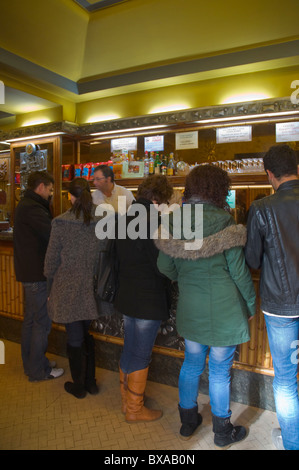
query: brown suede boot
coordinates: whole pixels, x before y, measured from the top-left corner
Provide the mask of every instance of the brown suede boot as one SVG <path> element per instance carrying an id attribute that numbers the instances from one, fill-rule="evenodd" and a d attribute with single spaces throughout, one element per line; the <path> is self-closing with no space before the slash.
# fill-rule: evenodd
<path id="1" fill-rule="evenodd" d="M 144 396 L 146 384 L 148 373 L 148 368 L 130 373 L 127 377 L 128 379 L 127 384 L 127 395 L 126 414 L 125 418 L 128 423 L 152 421 L 159 419 L 163 414 L 161 410 L 150 410 L 144 406 Z"/>
<path id="2" fill-rule="evenodd" d="M 121 410 L 124 415 L 126 413 L 127 397 L 127 380 L 128 374 L 124 373 L 119 366 L 120 380 L 120 388 L 122 404 L 121 409 Z"/>

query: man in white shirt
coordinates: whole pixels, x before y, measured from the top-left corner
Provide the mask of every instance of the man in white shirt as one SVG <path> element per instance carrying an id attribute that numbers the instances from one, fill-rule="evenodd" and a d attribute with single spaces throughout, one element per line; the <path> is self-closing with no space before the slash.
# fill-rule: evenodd
<path id="1" fill-rule="evenodd" d="M 119 200 L 119 196 L 122 196 L 126 198 L 126 211 L 135 199 L 131 191 L 122 186 L 115 184 L 114 179 L 114 174 L 112 169 L 107 165 L 100 165 L 95 168 L 94 173 L 94 185 L 97 189 L 92 193 L 93 203 L 97 205 L 102 204 L 109 204 L 114 207 L 115 212 L 119 212 L 119 205 L 118 207 Z"/>

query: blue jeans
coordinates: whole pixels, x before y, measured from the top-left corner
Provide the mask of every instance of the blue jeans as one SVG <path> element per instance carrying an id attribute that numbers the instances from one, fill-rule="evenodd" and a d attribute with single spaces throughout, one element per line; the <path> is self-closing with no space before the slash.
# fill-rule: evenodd
<path id="1" fill-rule="evenodd" d="M 124 345 L 120 360 L 120 367 L 123 372 L 129 374 L 133 372 L 147 368 L 150 362 L 154 344 L 161 322 L 160 320 L 144 320 L 123 315 L 124 321 Z"/>
<path id="2" fill-rule="evenodd" d="M 22 327 L 21 344 L 21 351 L 24 369 L 25 374 L 29 376 L 30 381 L 42 380 L 48 377 L 51 371 L 49 361 L 45 355 L 48 345 L 48 336 L 50 332 L 52 323 L 47 311 L 47 283 L 43 281 L 37 282 L 23 283 L 25 294 L 25 306 L 24 319 Z"/>
<path id="3" fill-rule="evenodd" d="M 77 321 L 66 324 L 65 325 L 67 336 L 67 343 L 72 347 L 81 347 L 85 339 L 85 337 L 88 333 L 91 322 L 91 320 L 83 320 L 81 321 Z"/>
<path id="4" fill-rule="evenodd" d="M 283 443 L 286 450 L 299 450 L 299 405 L 297 383 L 298 357 L 299 318 L 284 318 L 265 315 L 265 319 L 271 353 L 273 359 L 273 363 L 275 376 L 273 382 L 273 387 L 277 416 L 281 429 Z"/>
<path id="5" fill-rule="evenodd" d="M 218 347 L 204 345 L 189 340 L 185 340 L 185 358 L 180 372 L 179 381 L 179 396 L 181 408 L 190 409 L 197 406 L 197 400 L 199 389 L 200 377 L 205 369 L 207 354 L 210 347 L 209 358 L 209 390 L 211 409 L 212 413 L 218 417 L 225 418 L 230 417 L 231 413 L 230 406 L 230 394 L 231 372 L 236 346 Z"/>

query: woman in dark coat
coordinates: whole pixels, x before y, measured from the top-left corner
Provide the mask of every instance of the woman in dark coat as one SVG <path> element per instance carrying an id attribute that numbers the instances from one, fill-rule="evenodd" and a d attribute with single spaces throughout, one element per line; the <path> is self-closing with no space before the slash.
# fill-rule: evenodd
<path id="1" fill-rule="evenodd" d="M 145 421 L 150 421 L 158 419 L 163 415 L 161 410 L 150 410 L 144 406 L 144 395 L 152 350 L 161 322 L 167 319 L 169 310 L 168 295 L 169 280 L 159 272 L 156 265 L 158 254 L 158 250 L 153 243 L 153 233 L 157 227 L 158 219 L 158 214 L 156 206 L 168 202 L 173 192 L 172 187 L 165 176 L 159 175 L 154 175 L 146 178 L 139 187 L 136 199 L 125 216 L 126 230 L 126 238 L 120 238 L 119 234 L 116 243 L 119 266 L 118 271 L 118 278 L 119 284 L 114 305 L 123 315 L 124 321 L 124 346 L 120 361 L 120 376 L 122 403 L 122 410 L 126 415 L 126 422 Z M 122 220 L 119 220 L 118 228 L 122 226 Z"/>
<path id="2" fill-rule="evenodd" d="M 87 391 L 93 394 L 98 393 L 95 377 L 94 339 L 88 332 L 91 321 L 98 318 L 98 313 L 93 291 L 93 279 L 100 249 L 105 242 L 97 238 L 95 232 L 96 223 L 101 219 L 95 216 L 96 207 L 93 203 L 88 182 L 82 178 L 76 178 L 70 184 L 69 189 L 72 205 L 71 209 L 53 220 L 51 235 L 46 255 L 44 273 L 47 278 L 49 295 L 48 308 L 49 316 L 54 322 L 65 324 L 67 335 L 67 349 L 73 382 L 66 382 L 65 390 L 78 398 L 84 398 Z"/>

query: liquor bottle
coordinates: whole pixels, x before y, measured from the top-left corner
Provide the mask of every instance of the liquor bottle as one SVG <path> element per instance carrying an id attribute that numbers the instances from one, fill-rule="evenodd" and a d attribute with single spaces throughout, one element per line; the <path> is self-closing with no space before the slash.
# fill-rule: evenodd
<path id="1" fill-rule="evenodd" d="M 175 173 L 175 169 L 174 154 L 172 153 L 170 153 L 169 161 L 167 169 L 167 175 L 169 176 L 173 176 Z"/>
<path id="2" fill-rule="evenodd" d="M 159 153 L 157 151 L 156 155 L 155 162 L 154 161 L 155 174 L 160 174 L 161 172 L 161 162 L 159 157 Z"/>
<path id="3" fill-rule="evenodd" d="M 145 177 L 149 175 L 149 162 L 148 153 L 146 150 L 144 160 L 144 175 Z"/>
<path id="4" fill-rule="evenodd" d="M 161 168 L 161 174 L 163 175 L 167 175 L 167 158 L 165 155 L 162 157 Z"/>
<path id="5" fill-rule="evenodd" d="M 153 152 L 150 153 L 149 164 L 149 175 L 150 175 L 154 174 L 155 170 L 154 169 L 154 163 Z"/>

